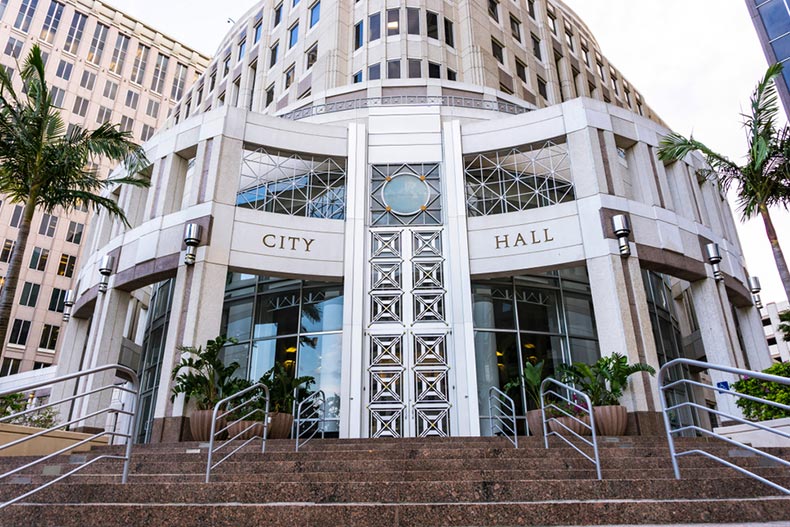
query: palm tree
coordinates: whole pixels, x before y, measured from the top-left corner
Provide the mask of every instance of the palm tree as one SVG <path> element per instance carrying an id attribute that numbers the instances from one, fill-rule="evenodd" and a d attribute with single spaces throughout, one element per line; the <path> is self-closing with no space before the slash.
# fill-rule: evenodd
<path id="1" fill-rule="evenodd" d="M 781 205 L 786 208 L 790 202 L 790 128 L 777 129 L 776 120 L 779 109 L 776 89 L 774 81 L 782 72 L 782 64 L 776 64 L 769 67 L 764 77 L 757 85 L 751 97 L 750 114 L 744 114 L 744 126 L 747 130 L 748 152 L 744 164 L 740 166 L 692 138 L 687 139 L 678 134 L 670 133 L 661 140 L 658 156 L 662 161 L 677 161 L 694 151 L 701 151 L 711 169 L 700 171 L 703 176 L 715 180 L 725 192 L 735 187 L 739 207 L 744 221 L 759 215 L 763 220 L 766 232 L 787 297 L 790 298 L 790 274 L 769 210 L 771 206 Z"/>
<path id="2" fill-rule="evenodd" d="M 94 211 L 105 210 L 128 225 L 124 211 L 111 199 L 100 195 L 102 190 L 122 184 L 146 187 L 149 181 L 134 177 L 148 164 L 143 150 L 131 140 L 130 133 L 120 131 L 117 126 L 105 123 L 92 132 L 75 126 L 67 132 L 59 109 L 54 105 L 46 82 L 41 51 L 38 46 L 34 46 L 22 65 L 20 75 L 27 92 L 21 96 L 15 92 L 8 72 L 0 66 L 0 193 L 5 194 L 7 201 L 23 205 L 23 213 L 14 250 L 9 263 L 4 286 L 0 295 L 0 345 L 4 345 L 26 246 L 34 213 L 39 208 L 47 212 L 60 208 L 67 212 L 82 206 L 92 207 Z M 100 159 L 124 163 L 129 177 L 101 179 L 94 168 Z"/>

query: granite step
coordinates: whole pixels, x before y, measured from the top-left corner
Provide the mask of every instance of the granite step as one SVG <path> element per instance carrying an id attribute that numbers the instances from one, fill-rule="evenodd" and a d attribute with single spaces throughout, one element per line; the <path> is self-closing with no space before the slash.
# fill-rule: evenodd
<path id="1" fill-rule="evenodd" d="M 128 504 L 107 503 L 95 504 L 50 504 L 37 502 L 15 505 L 2 512 L 4 527 L 83 527 L 87 525 L 107 527 L 154 525 L 159 527 L 256 527 L 275 524 L 279 527 L 333 527 L 349 525 L 364 525 L 370 527 L 428 527 L 544 525 L 583 525 L 701 523 L 775 522 L 790 521 L 790 498 L 705 499 L 553 500 L 528 502 L 464 503 L 427 503 L 421 502 L 312 504 L 276 503 L 154 504 L 150 503 Z"/>
<path id="2" fill-rule="evenodd" d="M 249 504 L 260 503 L 393 503 L 416 502 L 430 503 L 527 502 L 554 500 L 631 500 L 643 499 L 647 496 L 665 499 L 720 499 L 777 496 L 777 491 L 766 485 L 755 485 L 752 479 L 734 478 L 691 480 L 648 479 L 588 480 L 532 480 L 436 481 L 329 482 L 220 482 L 208 484 L 179 482 L 138 484 L 95 484 L 71 482 L 63 485 L 54 485 L 40 492 L 33 500 L 48 503 L 180 503 L 207 504 L 228 502 Z M 5 501 L 33 489 L 31 485 L 0 485 L 0 500 Z M 790 485 L 790 476 L 778 479 L 777 484 Z"/>

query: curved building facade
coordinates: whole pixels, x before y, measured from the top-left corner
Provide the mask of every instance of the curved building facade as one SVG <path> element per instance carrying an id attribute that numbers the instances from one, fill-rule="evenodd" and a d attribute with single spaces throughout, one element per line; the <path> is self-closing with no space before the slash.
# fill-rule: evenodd
<path id="1" fill-rule="evenodd" d="M 241 363 L 241 373 L 253 380 L 280 361 L 295 375 L 311 375 L 326 393 L 333 430 L 343 438 L 489 434 L 488 392 L 516 379 L 524 364 L 542 360 L 550 372 L 560 363 L 586 361 L 616 352 L 656 367 L 680 355 L 756 369 L 769 365 L 759 314 L 754 308 L 732 215 L 716 185 L 696 176 L 700 157 L 666 165 L 655 156 L 660 137 L 668 131 L 600 50 L 584 24 L 560 2 L 426 1 L 397 6 L 376 1 L 260 2 L 232 30 L 209 69 L 180 102 L 168 126 L 148 142 L 151 188 L 120 190 L 115 197 L 131 218 L 131 229 L 99 217 L 92 228 L 90 255 L 82 267 L 61 365 L 67 371 L 120 360 L 130 341 L 142 345 L 143 404 L 139 440 L 161 441 L 185 438 L 184 401 L 170 401 L 170 370 L 180 358 L 179 346 L 196 346 L 221 333 L 239 341 L 225 350 L 225 360 Z M 654 378 L 636 377 L 624 401 L 631 411 L 630 433 L 650 434 L 658 430 L 659 393 Z M 722 260 L 714 269 L 705 250 L 717 243 Z M 150 306 L 143 316 L 131 307 L 151 292 Z M 515 391 L 521 421 L 532 403 Z M 625 220 L 631 225 L 627 235 L 615 229 Z M 706 420 L 706 416 L 682 415 L 677 420 Z"/>

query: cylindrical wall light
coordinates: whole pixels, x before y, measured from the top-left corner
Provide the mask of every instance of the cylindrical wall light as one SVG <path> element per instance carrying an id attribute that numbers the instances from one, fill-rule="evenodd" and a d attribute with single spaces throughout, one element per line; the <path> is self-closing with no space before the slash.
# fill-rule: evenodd
<path id="1" fill-rule="evenodd" d="M 756 276 L 752 276 L 748 278 L 748 283 L 754 304 L 756 308 L 761 309 L 763 308 L 760 295 L 761 289 L 761 284 L 759 278 Z"/>
<path id="2" fill-rule="evenodd" d="M 102 259 L 99 266 L 99 272 L 102 277 L 98 287 L 100 293 L 104 293 L 108 290 L 109 278 L 113 272 L 114 262 L 114 257 L 109 255 L 105 255 Z"/>
<path id="3" fill-rule="evenodd" d="M 706 245 L 706 254 L 708 261 L 712 267 L 716 281 L 722 281 L 724 278 L 724 276 L 719 265 L 722 259 L 720 252 L 719 247 L 717 243 L 710 243 Z"/>
<path id="4" fill-rule="evenodd" d="M 68 322 L 71 316 L 71 311 L 76 299 L 76 294 L 74 290 L 67 290 L 65 296 L 64 300 L 64 304 L 63 321 Z"/>
<path id="5" fill-rule="evenodd" d="M 184 240 L 186 247 L 186 253 L 184 259 L 185 265 L 194 265 L 196 258 L 196 252 L 201 240 L 202 233 L 202 229 L 201 225 L 193 223 L 186 224 L 186 230 Z"/>
<path id="6" fill-rule="evenodd" d="M 618 240 L 620 253 L 621 257 L 629 257 L 631 253 L 629 242 L 629 237 L 631 233 L 631 227 L 629 218 L 626 215 L 620 214 L 612 217 L 612 222 L 614 233 Z"/>

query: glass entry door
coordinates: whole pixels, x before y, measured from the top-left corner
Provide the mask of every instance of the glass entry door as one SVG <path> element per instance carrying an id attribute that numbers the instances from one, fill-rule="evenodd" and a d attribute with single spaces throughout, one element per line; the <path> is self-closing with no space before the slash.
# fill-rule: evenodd
<path id="1" fill-rule="evenodd" d="M 370 230 L 371 247 L 366 357 L 367 424 L 369 437 L 409 437 L 448 436 L 450 431 L 449 360 L 447 345 L 448 330 L 445 315 L 444 259 L 442 253 L 442 228 L 415 227 L 411 228 Z"/>

